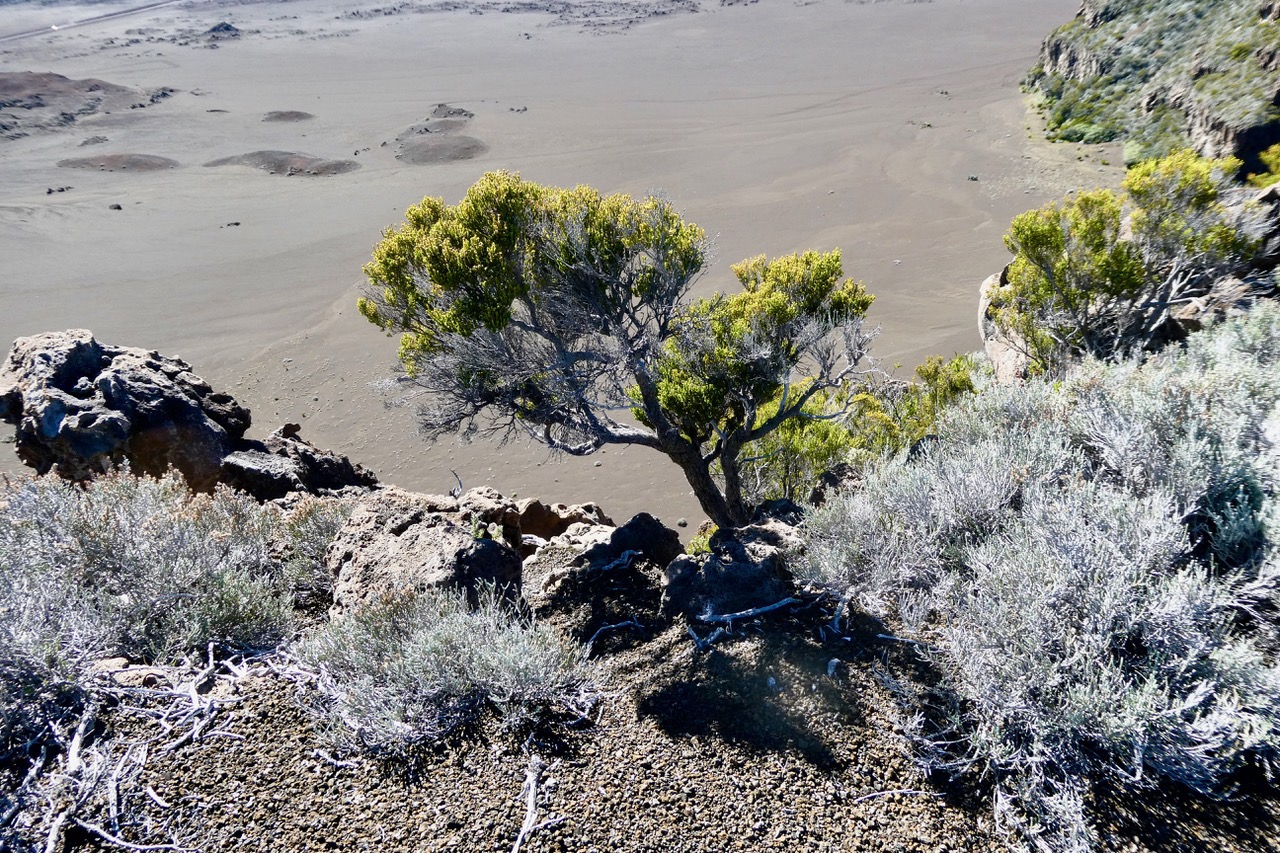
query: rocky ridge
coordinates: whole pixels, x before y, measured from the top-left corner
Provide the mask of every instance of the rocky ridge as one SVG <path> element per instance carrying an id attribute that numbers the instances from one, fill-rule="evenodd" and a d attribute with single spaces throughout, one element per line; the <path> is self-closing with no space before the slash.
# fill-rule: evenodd
<path id="1" fill-rule="evenodd" d="M 1069 141 L 1098 142 L 1127 138 L 1126 159 L 1133 163 L 1190 144 L 1204 155 L 1218 158 L 1236 155 L 1252 166 L 1258 152 L 1280 140 L 1280 74 L 1276 65 L 1276 46 L 1280 41 L 1274 4 L 1245 0 L 1197 4 L 1196 14 L 1188 14 L 1187 5 L 1155 0 L 1121 4 L 1099 0 L 1084 0 L 1076 18 L 1047 37 L 1042 46 L 1041 65 L 1029 76 L 1028 85 L 1046 99 L 1051 136 Z"/>

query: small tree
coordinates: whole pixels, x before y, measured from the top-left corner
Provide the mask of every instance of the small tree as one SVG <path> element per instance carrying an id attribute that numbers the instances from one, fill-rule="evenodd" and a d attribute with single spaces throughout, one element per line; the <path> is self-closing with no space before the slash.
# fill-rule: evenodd
<path id="1" fill-rule="evenodd" d="M 1204 295 L 1219 278 L 1245 270 L 1256 249 L 1256 209 L 1245 203 L 1230 204 L 1230 176 L 1239 169 L 1239 160 L 1207 160 L 1189 150 L 1133 166 L 1123 184 L 1124 193 L 1098 189 L 1015 217 L 1004 241 L 1015 257 L 1008 269 L 1008 287 L 993 300 L 996 324 L 1025 341 L 1034 364 L 1044 371 L 1066 356 L 1085 353 L 1104 358 L 1164 342 L 1172 310 Z"/>
<path id="2" fill-rule="evenodd" d="M 761 256 L 733 267 L 744 291 L 690 302 L 686 295 L 708 261 L 706 235 L 661 198 L 602 194 L 591 188 L 561 189 L 541 186 L 504 171 L 485 174 L 454 207 L 431 197 L 409 209 L 404 224 L 386 231 L 365 271 L 371 285 L 359 304 L 362 315 L 387 332 L 400 332 L 404 380 L 422 395 L 421 424 L 426 435 L 524 434 L 560 452 L 583 456 L 609 444 L 640 444 L 664 453 L 681 467 L 704 511 L 719 527 L 738 527 L 751 517 L 743 492 L 741 464 L 746 448 L 798 417 L 839 418 L 839 410 L 810 415 L 811 401 L 852 379 L 871 339 L 860 324 L 873 299 L 860 284 L 843 278 L 840 252 L 796 254 L 770 261 Z"/>

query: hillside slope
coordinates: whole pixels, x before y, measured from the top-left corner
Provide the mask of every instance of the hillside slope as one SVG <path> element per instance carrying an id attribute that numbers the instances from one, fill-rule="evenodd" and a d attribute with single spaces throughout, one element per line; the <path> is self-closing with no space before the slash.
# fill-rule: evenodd
<path id="1" fill-rule="evenodd" d="M 1135 162 L 1190 144 L 1208 157 L 1238 156 L 1249 165 L 1257 153 L 1280 139 L 1280 3 L 1255 0 L 1085 0 L 1077 17 L 1050 35 L 1043 44 L 1041 64 L 1028 77 L 1028 86 L 1044 100 L 1049 135 L 1059 139 L 1087 143 L 1126 138 L 1126 161 Z"/>

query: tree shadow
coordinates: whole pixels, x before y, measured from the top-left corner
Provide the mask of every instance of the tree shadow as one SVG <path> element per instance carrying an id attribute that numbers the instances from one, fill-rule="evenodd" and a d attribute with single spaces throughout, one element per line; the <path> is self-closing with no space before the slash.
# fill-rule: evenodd
<path id="1" fill-rule="evenodd" d="M 638 715 L 653 719 L 662 730 L 673 737 L 710 737 L 758 751 L 792 752 L 817 769 L 837 769 L 844 764 L 829 737 L 815 723 L 818 717 L 837 718 L 841 728 L 860 725 L 862 718 L 852 684 L 829 671 L 833 647 L 805 636 L 813 626 L 797 626 L 792 618 L 789 625 L 768 624 L 715 646 L 666 678 L 658 679 L 637 697 Z"/>

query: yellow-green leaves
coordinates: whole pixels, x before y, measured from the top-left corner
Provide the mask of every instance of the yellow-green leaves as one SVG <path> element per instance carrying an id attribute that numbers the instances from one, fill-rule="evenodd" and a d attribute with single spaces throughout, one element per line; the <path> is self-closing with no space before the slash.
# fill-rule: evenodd
<path id="1" fill-rule="evenodd" d="M 694 224 L 684 222 L 670 204 L 658 198 L 634 199 L 626 195 L 605 196 L 585 185 L 570 189 L 545 187 L 505 171 L 486 173 L 455 206 L 429 197 L 407 210 L 404 223 L 385 232 L 364 270 L 372 288 L 358 304 L 362 315 L 384 330 L 402 332 L 401 360 L 412 375 L 421 356 L 439 352 L 452 335 L 466 336 L 481 328 L 496 332 L 511 323 L 518 302 L 534 305 L 569 286 L 591 292 L 576 295 L 599 301 L 604 314 L 633 299 L 647 298 L 658 276 L 679 289 L 687 285 L 705 263 L 705 233 Z"/>
<path id="2" fill-rule="evenodd" d="M 760 255 L 732 267 L 745 290 L 695 301 L 676 321 L 676 334 L 669 340 L 658 366 L 658 390 L 662 407 L 690 438 L 706 440 L 717 428 L 731 430 L 743 426 L 749 411 L 773 397 L 801 355 L 798 337 L 806 332 L 811 321 L 835 325 L 863 316 L 874 299 L 860 283 L 844 279 L 840 251 L 810 252 L 785 256 L 770 261 Z"/>
<path id="3" fill-rule="evenodd" d="M 1249 174 L 1248 180 L 1251 185 L 1261 188 L 1267 187 L 1280 182 L 1280 144 L 1276 144 L 1259 153 L 1258 157 L 1267 170 L 1262 173 Z"/>
<path id="4" fill-rule="evenodd" d="M 1209 160 L 1189 151 L 1179 151 L 1164 158 L 1142 163 L 1130 169 L 1121 193 L 1098 189 L 1015 217 L 1004 240 L 1014 257 L 1007 271 L 1008 286 L 993 296 L 992 313 L 997 325 L 1025 344 L 1034 371 L 1044 371 L 1067 354 L 1085 352 L 1104 357 L 1134 346 L 1144 346 L 1167 316 L 1171 299 L 1180 298 L 1202 278 L 1209 279 L 1249 256 L 1254 248 L 1243 229 L 1240 211 L 1227 208 L 1222 199 L 1229 177 L 1241 165 L 1235 160 Z"/>
<path id="5" fill-rule="evenodd" d="M 689 303 L 688 292 L 707 260 L 707 235 L 662 198 L 604 194 L 586 185 L 567 189 L 540 186 L 507 172 L 492 172 L 477 182 L 455 206 L 430 197 L 409 209 L 403 223 L 385 232 L 365 270 L 369 283 L 359 311 L 381 330 L 401 333 L 400 359 L 422 402 L 418 415 L 424 432 L 434 438 L 451 432 L 523 435 L 566 454 L 585 455 L 609 444 L 640 444 L 664 453 L 682 468 L 705 512 L 719 525 L 736 526 L 751 518 L 742 480 L 743 453 L 774 432 L 779 458 L 808 461 L 836 453 L 845 438 L 822 408 L 846 381 L 854 380 L 871 338 L 859 325 L 873 299 L 860 284 L 843 278 L 840 252 L 796 254 L 770 261 L 760 256 L 735 267 L 742 291 Z"/>

